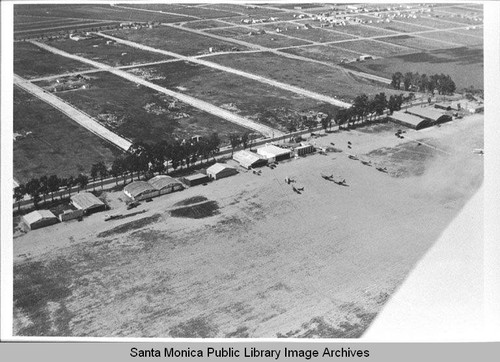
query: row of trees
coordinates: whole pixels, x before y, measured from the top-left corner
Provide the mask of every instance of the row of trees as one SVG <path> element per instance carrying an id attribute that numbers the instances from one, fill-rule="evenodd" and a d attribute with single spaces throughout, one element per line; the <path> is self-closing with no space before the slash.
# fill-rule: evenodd
<path id="1" fill-rule="evenodd" d="M 391 113 L 400 110 L 403 103 L 412 99 L 411 95 L 405 97 L 403 94 L 397 95 L 391 95 L 389 98 L 382 92 L 371 98 L 365 94 L 360 95 L 355 98 L 351 107 L 346 109 L 339 110 L 336 122 L 341 128 L 344 125 L 350 126 L 359 121 L 366 120 L 372 121 L 375 116 L 381 116 L 387 109 Z"/>
<path id="2" fill-rule="evenodd" d="M 439 94 L 447 95 L 452 94 L 456 91 L 456 85 L 449 75 L 441 74 L 436 74 L 428 76 L 426 74 L 422 74 L 410 72 L 403 74 L 400 72 L 395 72 L 392 76 L 392 80 L 391 84 L 393 88 L 408 91 L 425 92 L 429 92 L 433 93 L 436 89 Z"/>
<path id="3" fill-rule="evenodd" d="M 137 142 L 132 145 L 127 153 L 116 158 L 109 169 L 104 162 L 100 161 L 92 165 L 87 176 L 82 173 L 75 177 L 71 176 L 64 178 L 54 175 L 31 179 L 26 183 L 14 188 L 14 198 L 18 204 L 18 211 L 20 207 L 20 201 L 27 195 L 31 196 L 36 209 L 41 199 L 45 202 L 47 197 L 51 196 L 53 202 L 55 192 L 61 191 L 60 199 L 66 196 L 64 190 L 68 190 L 67 196 L 70 197 L 72 188 L 78 187 L 78 192 L 86 187 L 92 178 L 94 191 L 96 182 L 100 178 L 102 189 L 104 179 L 112 175 L 118 184 L 118 178 L 123 177 L 124 184 L 129 176 L 132 181 L 135 173 L 139 178 L 141 174 L 152 173 L 169 173 L 169 165 L 173 170 L 184 166 L 188 167 L 199 160 L 203 161 L 215 156 L 219 151 L 219 147 L 221 142 L 217 133 L 213 133 L 210 137 L 191 142 L 167 141 L 161 141 L 155 144 L 150 144 L 142 142 Z"/>

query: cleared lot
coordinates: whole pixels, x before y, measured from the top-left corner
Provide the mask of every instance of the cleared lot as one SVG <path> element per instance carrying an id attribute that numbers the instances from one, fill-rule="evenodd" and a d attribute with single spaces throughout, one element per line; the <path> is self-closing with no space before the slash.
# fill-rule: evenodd
<path id="1" fill-rule="evenodd" d="M 482 146 L 481 121 L 464 121 L 447 125 L 419 137 L 454 153 L 449 157 L 430 152 L 423 157 L 414 157 L 413 144 L 395 138 L 392 131 L 346 132 L 331 135 L 315 141 L 328 144 L 334 142 L 344 148 L 349 139 L 353 144 L 353 152 L 395 169 L 406 164 L 408 177 L 393 177 L 347 158 L 343 152 L 312 156 L 280 164 L 275 170 L 264 168 L 261 176 L 247 173 L 162 197 L 142 206 L 147 212 L 124 221 L 103 222 L 102 215 L 93 215 L 69 228 L 59 225 L 31 232 L 16 239 L 14 253 L 16 257 L 14 288 L 15 318 L 14 335 L 128 336 L 143 337 L 270 337 L 284 336 L 332 338 L 359 337 L 411 269 L 432 245 L 482 181 L 482 157 L 472 154 L 469 149 Z M 321 178 L 321 173 L 333 173 L 345 177 L 350 187 L 338 186 Z M 300 196 L 282 181 L 288 175 L 306 189 Z M 183 213 L 190 206 L 199 218 L 177 217 L 180 202 Z M 107 194 L 112 205 L 124 205 L 120 194 Z M 44 287 L 32 292 L 29 288 L 35 280 Z M 35 299 L 37 304 L 27 303 L 28 295 Z M 474 136 L 464 139 L 464 132 Z"/>
<path id="2" fill-rule="evenodd" d="M 386 37 L 379 39 L 381 41 L 406 47 L 424 51 L 442 49 L 460 47 L 460 44 L 452 43 L 448 43 L 436 41 L 429 38 L 416 37 L 408 35 L 399 35 L 392 37 Z M 394 55 L 393 53 L 389 55 Z"/>
<path id="3" fill-rule="evenodd" d="M 361 40 L 346 42 L 337 43 L 332 45 L 332 46 L 356 52 L 363 54 L 367 54 L 375 56 L 386 57 L 414 52 L 414 50 L 410 48 L 403 46 L 398 46 L 385 43 L 386 38 L 381 38 L 376 41 L 372 40 Z M 385 42 L 380 42 L 383 40 Z"/>
<path id="4" fill-rule="evenodd" d="M 115 156 L 121 153 L 117 148 L 88 131 L 57 110 L 22 90 L 14 87 L 14 131 L 15 135 L 14 146 L 14 178 L 23 183 L 34 177 L 55 174 L 61 177 L 75 176 L 82 172 L 88 173 L 92 164 L 102 160 L 107 163 L 113 160 Z"/>
<path id="5" fill-rule="evenodd" d="M 246 129 L 208 114 L 149 88 L 143 87 L 107 72 L 100 72 L 89 75 L 84 79 L 61 78 L 59 85 L 67 88 L 57 91 L 56 95 L 100 121 L 104 125 L 118 134 L 135 141 L 156 142 L 160 140 L 177 138 L 181 139 L 197 135 L 209 135 L 215 131 L 227 141 L 226 136 L 231 132 L 244 133 Z M 44 81 L 37 84 L 51 91 L 56 85 L 54 81 Z"/>
<path id="6" fill-rule="evenodd" d="M 24 78 L 34 78 L 53 75 L 70 72 L 75 72 L 92 69 L 92 67 L 86 64 L 51 53 L 32 44 L 27 42 L 14 42 L 14 72 Z"/>

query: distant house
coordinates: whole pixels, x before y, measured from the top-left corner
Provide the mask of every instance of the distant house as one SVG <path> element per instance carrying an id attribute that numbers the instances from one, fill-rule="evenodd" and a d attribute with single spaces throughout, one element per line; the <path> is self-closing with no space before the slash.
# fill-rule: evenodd
<path id="1" fill-rule="evenodd" d="M 234 152 L 233 159 L 236 161 L 244 168 L 249 169 L 256 167 L 260 167 L 264 166 L 268 163 L 267 159 L 253 152 L 246 150 L 242 150 L 235 153 Z"/>
<path id="2" fill-rule="evenodd" d="M 279 147 L 272 145 L 267 145 L 257 149 L 257 153 L 265 158 L 270 162 L 279 161 L 290 158 L 291 154 L 291 150 Z"/>
<path id="3" fill-rule="evenodd" d="M 182 190 L 184 188 L 182 184 L 178 180 L 166 175 L 159 175 L 150 179 L 148 182 L 154 189 L 158 191 L 158 195 L 168 194 L 173 192 Z"/>
<path id="4" fill-rule="evenodd" d="M 99 199 L 91 193 L 87 192 L 83 192 L 75 194 L 71 198 L 71 203 L 78 209 L 82 211 L 87 214 L 106 210 L 106 204 Z"/>
<path id="5" fill-rule="evenodd" d="M 209 176 L 199 173 L 198 173 L 188 176 L 182 178 L 182 181 L 187 185 L 191 187 L 209 182 L 210 180 Z"/>
<path id="6" fill-rule="evenodd" d="M 217 180 L 222 178 L 231 176 L 237 174 L 238 172 L 237 170 L 224 164 L 220 163 L 216 163 L 208 168 L 206 171 L 208 176 L 212 179 Z"/>
<path id="7" fill-rule="evenodd" d="M 58 218 L 49 210 L 37 210 L 23 216 L 22 221 L 30 230 L 34 230 L 40 228 L 54 224 L 59 222 Z"/>
<path id="8" fill-rule="evenodd" d="M 159 196 L 159 191 L 153 187 L 150 183 L 143 181 L 134 181 L 124 187 L 124 192 L 127 196 L 133 200 L 137 201 L 149 198 Z"/>

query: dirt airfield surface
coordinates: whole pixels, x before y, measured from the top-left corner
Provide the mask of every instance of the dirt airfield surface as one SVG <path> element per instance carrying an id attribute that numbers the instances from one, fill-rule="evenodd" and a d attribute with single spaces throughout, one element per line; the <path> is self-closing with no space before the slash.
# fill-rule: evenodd
<path id="1" fill-rule="evenodd" d="M 103 213 L 91 215 L 82 222 L 69 222 L 30 232 L 14 238 L 14 335 L 169 337 L 359 337 L 412 268 L 433 244 L 466 202 L 481 185 L 483 177 L 483 158 L 471 150 L 483 147 L 483 115 L 474 115 L 441 126 L 419 131 L 407 130 L 402 140 L 393 135 L 399 127 L 383 124 L 334 133 L 310 140 L 318 146 L 334 145 L 344 152 L 332 152 L 281 162 L 274 170 L 264 167 L 260 176 L 240 169 L 239 175 L 157 198 L 130 211 L 125 211 L 125 196 L 120 192 L 106 194 L 113 212 L 146 212 L 124 219 L 105 222 Z M 347 186 L 341 186 L 322 178 L 322 174 L 346 179 Z M 284 183 L 287 176 L 297 181 L 291 185 Z M 360 160 L 349 159 L 346 152 L 357 155 Z M 292 186 L 305 189 L 299 194 L 292 191 Z M 387 167 L 388 173 L 378 171 L 375 167 Z M 371 167 L 359 160 L 372 161 Z"/>

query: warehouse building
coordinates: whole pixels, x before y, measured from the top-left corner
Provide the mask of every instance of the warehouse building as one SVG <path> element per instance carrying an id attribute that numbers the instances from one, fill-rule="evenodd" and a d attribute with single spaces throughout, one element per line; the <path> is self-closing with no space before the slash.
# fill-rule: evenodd
<path id="1" fill-rule="evenodd" d="M 291 150 L 279 147 L 272 145 L 267 145 L 265 146 L 257 149 L 257 153 L 262 156 L 268 160 L 268 162 L 272 162 L 279 161 L 290 158 L 291 154 Z"/>
<path id="2" fill-rule="evenodd" d="M 311 153 L 313 153 L 315 150 L 314 146 L 309 144 L 302 144 L 299 146 L 294 148 L 295 154 L 298 156 L 302 156 Z"/>
<path id="3" fill-rule="evenodd" d="M 210 177 L 204 174 L 198 173 L 188 176 L 182 178 L 183 182 L 190 187 L 206 183 L 210 181 Z"/>
<path id="4" fill-rule="evenodd" d="M 169 176 L 165 175 L 159 175 L 150 179 L 148 182 L 154 189 L 158 191 L 158 195 L 168 194 L 173 192 L 182 190 L 184 188 L 182 184 L 177 180 Z"/>
<path id="5" fill-rule="evenodd" d="M 432 126 L 433 124 L 432 122 L 426 119 L 421 118 L 411 114 L 399 111 L 400 112 L 393 112 L 393 114 L 389 116 L 389 120 L 395 123 L 414 129 L 418 130 L 424 128 Z"/>
<path id="6" fill-rule="evenodd" d="M 158 196 L 159 195 L 159 191 L 153 187 L 150 183 L 143 181 L 135 181 L 125 186 L 124 191 L 125 195 L 126 195 L 133 200 L 138 201 Z"/>
<path id="7" fill-rule="evenodd" d="M 71 202 L 73 206 L 87 214 L 106 210 L 106 204 L 99 199 L 91 193 L 87 192 L 84 192 L 73 195 L 71 198 Z"/>
<path id="8" fill-rule="evenodd" d="M 268 163 L 267 159 L 253 152 L 247 150 L 243 150 L 238 152 L 234 153 L 233 158 L 236 161 L 244 168 L 249 169 L 256 167 L 260 167 L 264 166 Z"/>
<path id="9" fill-rule="evenodd" d="M 54 224 L 59 222 L 58 218 L 49 210 L 37 210 L 23 216 L 21 221 L 31 230 L 39 229 L 40 228 Z"/>
<path id="10" fill-rule="evenodd" d="M 224 164 L 220 163 L 216 163 L 210 167 L 206 170 L 207 174 L 211 179 L 216 180 L 234 175 L 238 173 L 239 172 L 235 169 Z"/>

